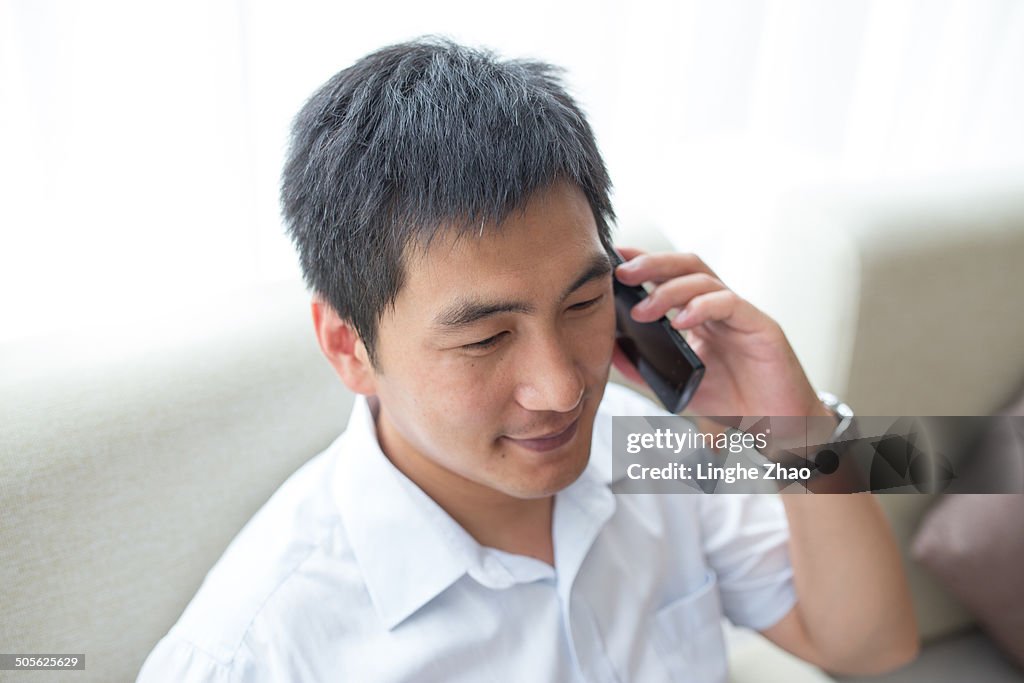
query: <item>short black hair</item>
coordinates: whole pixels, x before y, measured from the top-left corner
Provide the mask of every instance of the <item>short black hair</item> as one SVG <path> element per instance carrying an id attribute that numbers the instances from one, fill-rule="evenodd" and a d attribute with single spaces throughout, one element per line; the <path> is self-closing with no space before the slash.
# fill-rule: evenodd
<path id="1" fill-rule="evenodd" d="M 404 282 L 406 259 L 414 242 L 425 248 L 440 230 L 454 228 L 457 235 L 483 231 L 484 223 L 495 226 L 526 203 L 534 193 L 562 180 L 573 183 L 583 191 L 593 212 L 602 246 L 611 250 L 610 224 L 616 219 L 609 198 L 611 182 L 587 120 L 560 80 L 565 69 L 540 61 L 520 59 L 502 61 L 492 50 L 462 46 L 445 37 L 432 35 L 378 49 L 332 77 L 310 97 L 295 118 L 282 179 L 281 201 L 288 232 L 297 248 L 306 285 L 358 331 L 374 366 L 379 369 L 375 351 L 378 325 L 386 307 L 392 306 Z"/>

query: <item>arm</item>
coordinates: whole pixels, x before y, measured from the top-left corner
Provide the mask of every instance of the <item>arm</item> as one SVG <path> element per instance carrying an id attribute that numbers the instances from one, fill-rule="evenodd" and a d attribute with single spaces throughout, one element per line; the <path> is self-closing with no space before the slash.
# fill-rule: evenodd
<path id="1" fill-rule="evenodd" d="M 868 674 L 894 669 L 915 658 L 918 648 L 917 627 L 898 549 L 879 504 L 871 494 L 808 495 L 784 494 L 782 498 L 790 528 L 789 552 L 798 604 L 778 623 L 760 632 L 779 646 L 812 663 L 837 673 Z M 647 303 L 634 308 L 630 315 L 641 323 L 657 320 L 672 309 L 683 309 L 671 325 L 690 334 L 688 340 L 708 369 L 689 407 L 698 416 L 801 416 L 830 415 L 815 393 L 781 328 L 767 315 L 728 289 L 711 269 L 693 254 L 642 254 L 637 250 L 620 247 L 620 252 L 631 262 L 616 269 L 616 277 L 625 284 L 656 283 Z M 621 372 L 635 381 L 643 380 L 620 352 L 613 360 Z"/>
<path id="2" fill-rule="evenodd" d="M 789 652 L 834 673 L 868 675 L 877 674 L 903 666 L 915 658 L 919 648 L 917 626 L 898 549 L 878 501 L 870 494 L 782 495 L 790 528 L 790 551 L 798 603 L 780 622 L 760 632 L 766 637 Z"/>

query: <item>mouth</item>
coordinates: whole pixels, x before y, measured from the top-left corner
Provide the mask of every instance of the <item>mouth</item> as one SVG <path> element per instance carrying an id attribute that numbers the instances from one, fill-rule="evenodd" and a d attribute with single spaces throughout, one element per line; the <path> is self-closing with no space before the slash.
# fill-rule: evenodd
<path id="1" fill-rule="evenodd" d="M 501 437 L 515 444 L 524 448 L 538 452 L 544 452 L 553 450 L 566 444 L 573 439 L 577 431 L 580 417 L 577 417 L 567 426 L 556 432 L 539 437 L 523 439 L 506 436 Z"/>

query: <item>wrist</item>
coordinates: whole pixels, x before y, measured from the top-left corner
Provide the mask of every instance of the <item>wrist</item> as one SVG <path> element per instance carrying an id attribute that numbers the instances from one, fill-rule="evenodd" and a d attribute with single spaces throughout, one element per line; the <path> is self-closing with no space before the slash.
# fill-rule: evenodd
<path id="1" fill-rule="evenodd" d="M 842 419 L 834 412 L 828 408 L 824 402 L 818 399 L 812 404 L 812 408 L 807 413 L 808 416 L 813 417 L 830 417 L 834 419 L 837 426 Z"/>

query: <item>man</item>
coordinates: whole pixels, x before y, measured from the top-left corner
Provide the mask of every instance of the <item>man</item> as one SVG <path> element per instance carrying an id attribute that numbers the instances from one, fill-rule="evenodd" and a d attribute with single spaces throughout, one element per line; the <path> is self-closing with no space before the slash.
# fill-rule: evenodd
<path id="1" fill-rule="evenodd" d="M 612 271 L 610 183 L 589 125 L 548 64 L 505 60 L 437 38 L 382 48 L 336 75 L 309 100 L 296 119 L 283 182 L 283 209 L 311 291 L 314 328 L 324 354 L 358 401 L 344 435 L 290 478 L 231 544 L 177 624 L 150 655 L 139 680 L 294 681 L 723 681 L 727 675 L 720 617 L 758 630 L 781 647 L 830 671 L 867 674 L 898 667 L 916 656 L 916 628 L 897 550 L 875 500 L 862 496 L 614 495 L 610 489 L 610 416 L 666 414 L 636 392 L 606 384 L 612 362 L 635 380 L 639 376 L 616 348 L 612 279 L 658 285 L 632 316 L 646 322 L 681 308 L 672 325 L 686 331 L 708 370 L 691 408 L 705 415 L 827 415 L 777 324 L 730 290 L 693 254 L 650 254 L 624 249 L 628 263 Z"/>

